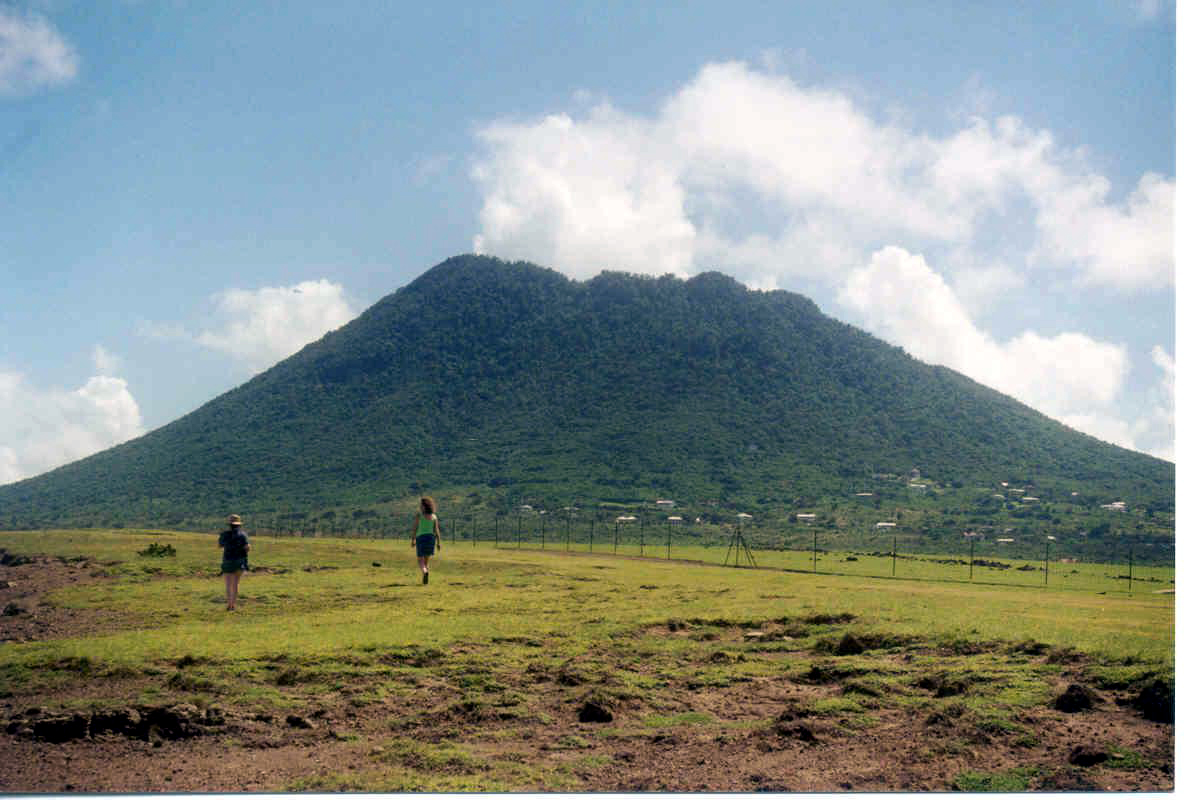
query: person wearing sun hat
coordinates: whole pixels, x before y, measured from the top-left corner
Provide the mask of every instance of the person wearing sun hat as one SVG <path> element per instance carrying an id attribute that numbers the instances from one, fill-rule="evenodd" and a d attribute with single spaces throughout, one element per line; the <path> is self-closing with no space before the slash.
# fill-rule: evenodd
<path id="1" fill-rule="evenodd" d="M 238 599 L 238 589 L 240 580 L 244 572 L 248 570 L 248 553 L 250 546 L 247 536 L 241 529 L 241 517 L 232 513 L 228 518 L 229 529 L 219 534 L 219 545 L 223 550 L 221 569 L 225 581 L 228 612 L 236 610 Z"/>

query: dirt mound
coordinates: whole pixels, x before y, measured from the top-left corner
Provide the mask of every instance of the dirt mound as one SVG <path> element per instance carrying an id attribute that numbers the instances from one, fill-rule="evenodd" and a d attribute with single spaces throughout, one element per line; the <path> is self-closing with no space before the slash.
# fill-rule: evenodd
<path id="1" fill-rule="evenodd" d="M 578 711 L 577 717 L 579 722 L 588 723 L 608 723 L 613 721 L 614 717 L 613 712 L 605 702 L 590 699 L 584 702 Z"/>
<path id="2" fill-rule="evenodd" d="M 1103 701 L 1101 696 L 1089 689 L 1079 684 L 1072 684 L 1054 700 L 1053 707 L 1057 710 L 1067 713 L 1077 713 L 1091 710 Z"/>
<path id="3" fill-rule="evenodd" d="M 866 674 L 870 672 L 869 668 L 844 664 L 837 664 L 817 663 L 810 666 L 808 670 L 798 676 L 795 680 L 801 683 L 815 685 L 821 685 L 841 682 L 845 679 Z"/>
<path id="4" fill-rule="evenodd" d="M 856 615 L 846 612 L 836 614 L 820 613 L 800 617 L 798 621 L 808 625 L 830 625 L 847 624 L 851 623 L 857 619 Z"/>
<path id="5" fill-rule="evenodd" d="M 155 739 L 174 740 L 204 735 L 210 728 L 223 726 L 226 720 L 223 712 L 216 707 L 200 709 L 190 704 L 177 704 L 170 706 L 150 707 L 146 706 L 101 710 L 90 713 L 55 714 L 40 708 L 34 708 L 14 714 L 6 721 L 5 730 L 11 735 L 55 743 L 113 734 L 150 741 Z"/>
<path id="6" fill-rule="evenodd" d="M 774 726 L 774 731 L 778 736 L 795 739 L 806 743 L 813 744 L 819 743 L 819 739 L 808 725 L 802 722 L 786 721 L 777 721 Z"/>
<path id="7" fill-rule="evenodd" d="M 953 677 L 943 674 L 937 675 L 926 675 L 914 682 L 914 686 L 932 692 L 934 697 L 943 698 L 964 695 L 969 691 L 969 684 L 967 680 Z"/>
<path id="8" fill-rule="evenodd" d="M 956 728 L 964 714 L 965 708 L 960 705 L 952 705 L 932 712 L 925 720 L 925 724 L 930 727 L 938 727 L 948 729 Z"/>
<path id="9" fill-rule="evenodd" d="M 1069 756 L 1068 763 L 1083 767 L 1090 767 L 1104 762 L 1109 759 L 1109 753 L 1097 747 L 1090 745 L 1076 745 Z"/>
<path id="10" fill-rule="evenodd" d="M 380 656 L 380 661 L 386 664 L 399 666 L 422 667 L 440 666 L 446 658 L 447 654 L 443 651 L 435 648 L 416 645 L 407 645 L 407 646 L 394 649 Z"/>
<path id="11" fill-rule="evenodd" d="M 817 651 L 842 656 L 858 655 L 870 651 L 886 650 L 909 645 L 914 641 L 911 637 L 891 634 L 873 633 L 856 634 L 851 632 L 847 632 L 838 639 L 822 638 L 817 641 L 816 646 Z"/>
<path id="12" fill-rule="evenodd" d="M 0 566 L 21 566 L 26 564 L 35 563 L 36 559 L 33 557 L 25 556 L 11 553 L 4 548 L 0 548 Z"/>
<path id="13" fill-rule="evenodd" d="M 1144 718 L 1157 722 L 1174 723 L 1174 693 L 1173 686 L 1159 677 L 1142 688 L 1136 699 L 1132 701 L 1133 706 L 1141 713 Z"/>

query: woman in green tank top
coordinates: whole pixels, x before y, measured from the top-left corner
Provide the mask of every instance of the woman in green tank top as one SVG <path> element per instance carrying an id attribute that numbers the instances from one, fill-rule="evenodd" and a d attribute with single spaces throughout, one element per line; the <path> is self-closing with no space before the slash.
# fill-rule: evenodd
<path id="1" fill-rule="evenodd" d="M 417 516 L 417 520 L 412 533 L 412 545 L 416 548 L 419 566 L 422 573 L 422 583 L 427 585 L 429 577 L 428 558 L 441 549 L 439 522 L 435 513 L 435 501 L 430 497 L 421 497 L 420 502 L 420 512 Z"/>

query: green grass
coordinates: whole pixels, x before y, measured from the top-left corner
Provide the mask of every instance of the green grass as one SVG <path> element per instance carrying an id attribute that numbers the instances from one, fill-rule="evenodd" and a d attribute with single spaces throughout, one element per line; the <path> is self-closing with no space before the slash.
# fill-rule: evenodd
<path id="1" fill-rule="evenodd" d="M 1109 759 L 1103 763 L 1105 767 L 1124 770 L 1135 770 L 1148 768 L 1151 764 L 1144 756 L 1129 749 L 1118 747 L 1109 747 Z"/>
<path id="2" fill-rule="evenodd" d="M 713 715 L 702 712 L 689 711 L 667 716 L 655 715 L 647 717 L 642 721 L 646 727 L 661 728 L 702 725 L 713 723 L 717 721 Z"/>
<path id="3" fill-rule="evenodd" d="M 119 610 L 139 615 L 144 629 L 64 641 L 27 643 L 11 648 L 8 664 L 42 664 L 64 658 L 87 658 L 106 665 L 163 662 L 179 652 L 216 660 L 260 659 L 277 652 L 325 658 L 339 653 L 415 647 L 446 648 L 459 641 L 496 644 L 513 662 L 539 644 L 570 640 L 569 652 L 581 653 L 581 643 L 647 624 L 666 624 L 674 615 L 739 621 L 772 619 L 821 612 L 854 614 L 857 628 L 872 626 L 887 634 L 972 640 L 1035 641 L 1113 657 L 1171 663 L 1173 596 L 1099 594 L 1095 592 L 803 574 L 721 568 L 715 566 L 484 547 L 447 549 L 434 563 L 433 584 L 427 591 L 417 583 L 413 557 L 404 541 L 255 538 L 252 565 L 270 570 L 247 575 L 242 583 L 243 609 L 231 616 L 221 608 L 222 583 L 216 573 L 218 551 L 210 535 L 79 532 L 0 533 L 0 546 L 19 553 L 79 556 L 121 563 L 109 566 L 119 580 L 60 590 L 51 598 L 59 607 Z M 167 539 L 178 552 L 170 561 L 168 575 L 146 578 L 127 568 L 147 542 Z"/>
<path id="4" fill-rule="evenodd" d="M 721 735 L 755 722 L 719 719 L 694 701 L 703 693 L 748 691 L 746 684 L 777 678 L 831 686 L 807 709 L 845 730 L 873 728 L 887 709 L 958 712 L 962 728 L 1025 747 L 1028 737 L 1021 711 L 1048 704 L 1065 658 L 1077 659 L 1087 680 L 1102 688 L 1124 688 L 1155 676 L 1173 677 L 1174 596 L 881 578 L 725 568 L 708 564 L 488 547 L 449 547 L 433 561 L 432 583 L 422 586 L 406 541 L 254 538 L 252 562 L 259 570 L 243 578 L 241 611 L 224 612 L 215 538 L 192 533 L 67 532 L 0 533 L 0 546 L 14 553 L 87 558 L 110 578 L 56 590 L 47 599 L 60 608 L 124 611 L 132 628 L 42 641 L 8 643 L 0 651 L 0 696 L 70 695 L 69 689 L 115 678 L 130 702 L 216 704 L 281 715 L 331 699 L 359 710 L 376 706 L 392 720 L 383 754 L 346 771 L 301 779 L 283 787 L 295 791 L 500 791 L 581 789 L 580 772 L 606 766 L 592 749 L 681 727 Z M 615 711 L 613 725 L 549 742 L 547 762 L 526 763 L 497 755 L 524 732 L 578 706 L 594 692 Z M 955 784 L 961 790 L 1012 791 L 1026 787 L 1034 772 L 1014 770 L 1003 773 L 963 773 Z M 432 719 L 486 723 L 472 738 L 428 745 L 410 732 Z M 177 555 L 164 558 L 137 556 L 152 541 L 169 542 Z M 1109 763 L 1119 769 L 1140 769 L 1141 756 L 1117 750 Z M 847 633 L 865 649 L 853 655 L 838 651 Z M 150 576 L 139 570 L 143 560 L 166 564 L 166 571 Z M 536 685 L 550 686 L 552 706 L 537 701 Z"/>
<path id="5" fill-rule="evenodd" d="M 1026 791 L 1029 787 L 1031 780 L 1039 774 L 1039 769 L 1032 767 L 1018 767 L 994 773 L 980 772 L 973 771 L 961 773 L 954 782 L 954 789 L 959 791 L 978 792 L 993 792 L 997 793 Z"/>

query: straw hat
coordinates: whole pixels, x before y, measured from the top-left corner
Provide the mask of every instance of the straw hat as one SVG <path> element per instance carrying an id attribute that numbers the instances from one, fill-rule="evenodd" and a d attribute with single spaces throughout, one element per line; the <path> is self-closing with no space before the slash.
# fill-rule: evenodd
<path id="1" fill-rule="evenodd" d="M 232 525 L 241 525 L 241 519 L 239 515 L 235 514 L 231 514 L 228 518 L 228 523 Z"/>

